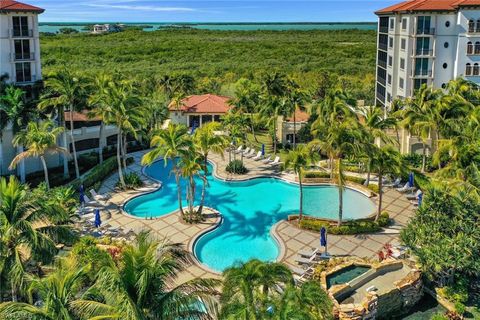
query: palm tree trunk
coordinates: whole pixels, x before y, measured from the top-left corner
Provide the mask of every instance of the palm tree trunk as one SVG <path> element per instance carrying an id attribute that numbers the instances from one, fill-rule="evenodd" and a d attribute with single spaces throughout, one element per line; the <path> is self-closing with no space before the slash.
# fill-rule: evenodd
<path id="1" fill-rule="evenodd" d="M 204 204 L 206 190 L 207 182 L 208 169 L 207 165 L 208 165 L 207 155 L 205 155 L 204 158 L 204 170 L 202 190 L 201 198 L 199 208 L 197 212 L 197 214 L 201 215 L 202 213 L 203 208 Z"/>
<path id="2" fill-rule="evenodd" d="M 369 157 L 367 164 L 367 177 L 365 183 L 366 186 L 369 186 L 371 174 L 371 160 Z"/>
<path id="3" fill-rule="evenodd" d="M 296 145 L 296 115 L 294 110 L 293 117 L 293 133 L 294 131 L 293 138 L 293 146 L 295 149 Z"/>
<path id="4" fill-rule="evenodd" d="M 338 158 L 337 171 L 338 169 L 338 180 L 339 200 L 339 213 L 338 226 L 341 226 L 343 217 L 343 191 L 344 187 L 343 184 L 342 171 L 341 162 L 341 158 Z"/>
<path id="5" fill-rule="evenodd" d="M 63 171 L 64 178 L 68 178 L 69 177 L 68 156 L 69 155 L 64 154 L 61 156 L 63 160 Z M 58 108 L 58 112 L 59 126 L 65 128 L 65 111 L 63 106 L 62 106 Z M 61 141 L 61 146 L 66 149 L 68 149 L 67 140 L 67 133 L 62 131 L 60 139 Z"/>
<path id="6" fill-rule="evenodd" d="M 77 180 L 80 176 L 79 170 L 75 143 L 73 131 L 74 130 L 73 125 L 73 106 L 71 106 L 70 109 L 70 135 L 74 162 L 76 176 Z"/>
<path id="7" fill-rule="evenodd" d="M 378 220 L 381 213 L 382 208 L 383 192 L 382 187 L 383 189 L 383 181 L 382 183 L 383 175 L 381 171 L 380 171 L 378 176 L 379 178 L 378 186 L 379 188 L 378 208 L 375 220 L 376 221 Z"/>
<path id="8" fill-rule="evenodd" d="M 301 221 L 303 217 L 303 191 L 302 178 L 300 172 L 298 175 L 299 179 L 300 197 L 299 202 L 300 200 L 299 211 L 299 221 Z"/>
<path id="9" fill-rule="evenodd" d="M 3 136 L 4 135 L 0 136 L 0 175 L 3 175 L 3 166 L 4 162 L 3 151 Z M 1 299 L 0 301 L 1 303 Z"/>
<path id="10" fill-rule="evenodd" d="M 46 162 L 44 156 L 40 156 L 40 160 L 41 160 L 44 172 L 45 182 L 47 186 L 47 190 L 49 190 L 50 189 L 48 173 L 48 170 Z"/>
<path id="11" fill-rule="evenodd" d="M 124 179 L 123 174 L 121 159 L 121 141 L 122 141 L 121 137 L 122 133 L 120 127 L 117 136 L 117 162 L 119 178 L 122 188 L 125 188 L 125 183 Z"/>
<path id="12" fill-rule="evenodd" d="M 122 149 L 121 147 L 122 153 L 122 159 L 124 170 L 127 170 L 126 155 L 127 134 L 123 134 L 122 137 L 123 137 L 122 142 Z"/>
<path id="13" fill-rule="evenodd" d="M 104 128 L 105 126 L 103 121 L 101 121 L 99 131 L 99 152 L 98 150 L 99 158 L 99 163 L 102 164 L 103 162 L 103 150 L 104 146 L 103 142 Z"/>
<path id="14" fill-rule="evenodd" d="M 258 139 L 256 135 L 256 133 L 254 128 L 253 117 L 253 116 L 250 112 L 250 121 L 252 134 L 254 138 L 255 142 L 259 143 L 258 142 Z"/>
<path id="15" fill-rule="evenodd" d="M 425 172 L 426 162 L 426 145 L 423 141 L 422 143 L 422 165 L 421 172 L 423 173 Z"/>
<path id="16" fill-rule="evenodd" d="M 176 165 L 174 165 L 174 169 L 176 182 L 177 186 L 177 197 L 179 206 L 179 210 L 183 219 L 185 219 L 185 214 L 183 210 L 182 199 L 181 191 L 180 178 L 176 168 Z"/>
<path id="17" fill-rule="evenodd" d="M 276 124 L 277 126 L 276 121 L 277 117 L 275 117 L 274 122 L 273 129 L 273 133 L 272 137 L 274 150 L 272 151 L 274 151 L 274 155 L 276 155 L 277 151 L 277 140 L 276 135 L 277 131 Z"/>
<path id="18" fill-rule="evenodd" d="M 20 159 L 20 164 L 18 167 L 18 174 L 22 183 L 25 183 L 26 179 L 25 166 L 25 162 L 23 158 L 21 161 Z M 17 154 L 20 154 L 24 152 L 24 147 L 23 145 L 19 145 L 18 147 L 17 145 Z"/>
<path id="19" fill-rule="evenodd" d="M 195 187 L 195 183 L 192 175 L 189 178 L 190 182 L 189 203 L 189 209 L 190 215 L 193 215 L 194 213 L 194 203 Z"/>

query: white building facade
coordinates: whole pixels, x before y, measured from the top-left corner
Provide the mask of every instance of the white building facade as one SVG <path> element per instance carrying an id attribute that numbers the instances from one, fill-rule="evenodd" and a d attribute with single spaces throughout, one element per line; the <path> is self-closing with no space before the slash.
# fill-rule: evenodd
<path id="1" fill-rule="evenodd" d="M 375 12 L 379 17 L 377 43 L 376 88 L 376 104 L 388 107 L 393 99 L 412 96 L 416 90 L 423 84 L 432 85 L 436 88 L 440 88 L 453 79 L 462 77 L 480 84 L 480 0 L 441 0 L 415 0 L 404 2 Z"/>

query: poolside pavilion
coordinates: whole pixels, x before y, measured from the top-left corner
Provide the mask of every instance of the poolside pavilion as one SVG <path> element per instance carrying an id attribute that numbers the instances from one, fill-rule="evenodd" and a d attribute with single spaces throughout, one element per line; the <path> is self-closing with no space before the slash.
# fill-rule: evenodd
<path id="1" fill-rule="evenodd" d="M 195 95 L 189 96 L 183 99 L 180 106 L 175 105 L 173 101 L 169 104 L 170 118 L 172 123 L 177 124 L 183 124 L 189 127 L 200 127 L 204 124 L 213 121 L 217 122 L 221 121 L 221 116 L 225 115 L 233 106 L 229 103 L 230 97 L 211 94 L 205 94 L 201 95 Z"/>

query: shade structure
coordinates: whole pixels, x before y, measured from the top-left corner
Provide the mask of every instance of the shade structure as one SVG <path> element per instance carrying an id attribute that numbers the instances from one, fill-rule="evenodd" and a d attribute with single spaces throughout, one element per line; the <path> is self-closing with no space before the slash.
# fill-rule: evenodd
<path id="1" fill-rule="evenodd" d="M 414 187 L 414 173 L 412 172 L 410 172 L 408 182 L 410 188 Z"/>
<path id="2" fill-rule="evenodd" d="M 327 245 L 327 231 L 325 227 L 322 227 L 320 233 L 320 242 L 321 246 L 322 246 L 326 247 Z"/>
<path id="3" fill-rule="evenodd" d="M 85 202 L 84 192 L 84 188 L 83 185 L 80 185 L 79 190 L 79 198 L 80 204 L 84 204 Z"/>
<path id="4" fill-rule="evenodd" d="M 94 224 L 96 228 L 100 227 L 101 223 L 100 211 L 99 209 L 95 209 L 95 217 Z"/>
<path id="5" fill-rule="evenodd" d="M 422 203 L 423 199 L 423 192 L 421 192 L 420 194 L 419 192 L 418 199 L 418 206 L 420 207 Z"/>
<path id="6" fill-rule="evenodd" d="M 262 144 L 261 151 L 261 155 L 264 156 L 265 154 L 265 144 Z"/>

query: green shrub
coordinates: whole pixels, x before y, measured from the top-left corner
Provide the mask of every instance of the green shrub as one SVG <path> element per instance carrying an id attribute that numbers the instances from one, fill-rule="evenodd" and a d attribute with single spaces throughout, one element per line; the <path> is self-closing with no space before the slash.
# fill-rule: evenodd
<path id="1" fill-rule="evenodd" d="M 143 182 L 138 174 L 134 172 L 130 172 L 130 173 L 124 175 L 124 179 L 126 187 L 126 189 L 133 189 L 138 188 L 143 186 Z M 120 181 L 118 181 L 116 185 L 116 187 L 121 187 Z"/>
<path id="2" fill-rule="evenodd" d="M 304 178 L 330 178 L 330 174 L 328 172 L 320 171 L 308 171 L 304 173 Z"/>
<path id="3" fill-rule="evenodd" d="M 87 168 L 91 168 L 98 164 L 98 154 L 94 152 L 90 153 L 84 154 L 82 154 L 78 156 L 78 163 L 80 167 Z"/>
<path id="4" fill-rule="evenodd" d="M 348 181 L 363 185 L 366 179 L 360 177 L 350 176 L 345 176 L 345 179 Z"/>
<path id="5" fill-rule="evenodd" d="M 228 173 L 239 174 L 245 174 L 249 171 L 248 170 L 244 165 L 241 160 L 233 160 L 227 165 L 226 170 Z"/>
<path id="6" fill-rule="evenodd" d="M 423 157 L 421 154 L 413 153 L 409 154 L 407 154 L 402 156 L 404 163 L 410 167 L 419 169 L 422 167 Z M 429 172 L 433 170 L 432 162 L 432 158 L 428 155 L 426 158 L 426 166 L 425 170 Z"/>
<path id="7" fill-rule="evenodd" d="M 367 188 L 376 193 L 379 193 L 379 186 L 376 184 L 369 184 L 367 187 Z"/>
<path id="8" fill-rule="evenodd" d="M 366 233 L 372 233 L 380 231 L 382 227 L 387 226 L 389 222 L 389 216 L 387 212 L 383 212 L 380 216 L 377 222 L 370 220 L 361 220 L 349 221 L 345 222 L 339 227 L 335 225 L 331 225 L 331 223 L 327 221 L 312 219 L 302 219 L 299 224 L 300 227 L 306 229 L 319 232 L 323 226 L 327 229 L 328 233 L 338 235 L 350 235 Z"/>

